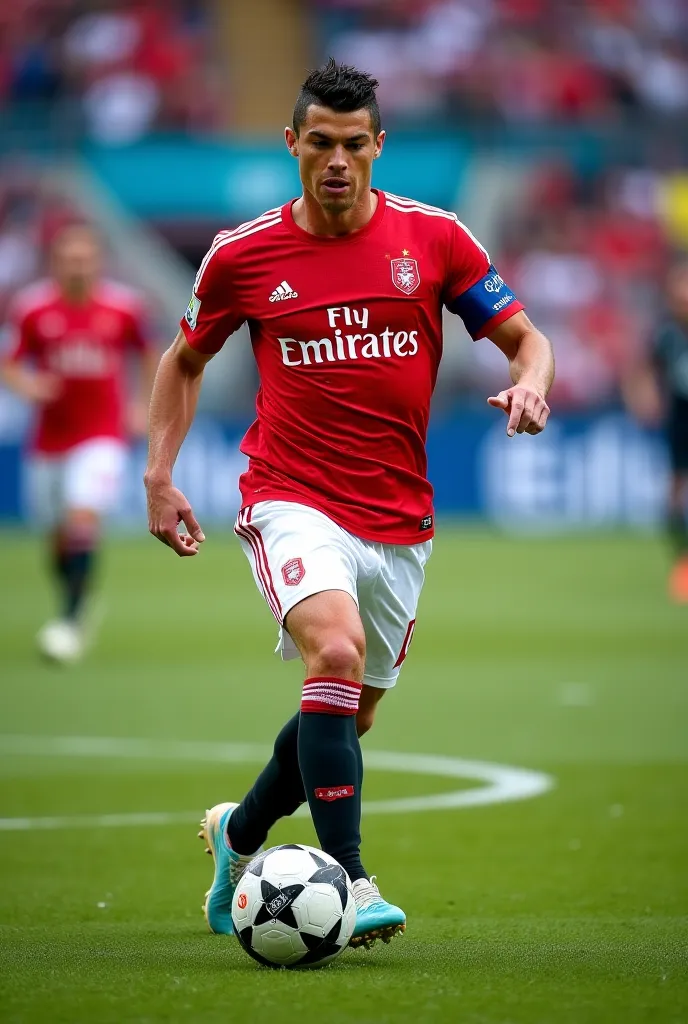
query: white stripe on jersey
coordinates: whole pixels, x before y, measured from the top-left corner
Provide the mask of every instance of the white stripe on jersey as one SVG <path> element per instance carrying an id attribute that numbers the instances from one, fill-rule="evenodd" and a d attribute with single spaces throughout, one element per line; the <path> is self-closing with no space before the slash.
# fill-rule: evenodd
<path id="1" fill-rule="evenodd" d="M 194 284 L 194 292 L 196 292 L 201 283 L 202 277 L 209 262 L 213 255 L 221 248 L 230 243 L 249 236 L 257 232 L 273 226 L 281 222 L 281 210 L 279 215 L 262 222 L 252 222 L 256 224 L 249 229 L 241 231 L 237 233 L 229 233 L 227 237 L 216 236 L 216 241 L 206 255 L 199 268 Z"/>
<path id="2" fill-rule="evenodd" d="M 269 219 L 273 219 L 278 213 L 281 213 L 281 208 L 275 208 L 264 213 L 257 218 L 242 223 L 234 229 L 221 231 L 216 235 L 208 252 L 204 258 L 199 268 L 194 285 L 195 290 L 201 278 L 207 264 L 216 249 L 221 243 L 230 238 L 236 236 L 241 232 Z"/>
<path id="3" fill-rule="evenodd" d="M 459 227 L 466 233 L 480 250 L 485 254 L 489 262 L 489 253 L 472 232 L 454 213 L 410 199 L 393 195 L 395 194 L 385 193 L 387 199 L 391 206 L 399 212 L 419 212 L 431 216 L 443 216 L 456 222 Z"/>

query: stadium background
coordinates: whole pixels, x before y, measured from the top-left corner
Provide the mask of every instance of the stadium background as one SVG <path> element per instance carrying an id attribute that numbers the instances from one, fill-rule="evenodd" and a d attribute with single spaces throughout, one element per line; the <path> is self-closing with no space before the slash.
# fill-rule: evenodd
<path id="1" fill-rule="evenodd" d="M 542 770 L 557 780 L 555 793 L 523 804 L 421 816 L 402 816 L 366 819 L 365 848 L 384 888 L 410 912 L 407 946 L 374 953 L 363 972 L 346 965 L 319 979 L 261 980 L 232 952 L 230 965 L 250 1020 L 392 1021 L 403 1011 L 418 1020 L 485 1022 L 686 1020 L 686 693 L 688 646 L 685 614 L 664 596 L 668 559 L 659 536 L 668 466 L 661 436 L 630 420 L 621 403 L 623 374 L 642 353 L 661 304 L 661 280 L 672 254 L 688 249 L 688 10 L 683 0 L 82 0 L 15 0 L 0 6 L 0 319 L 14 293 L 43 269 L 45 242 L 75 210 L 101 225 L 112 273 L 146 291 L 165 347 L 185 309 L 195 269 L 214 234 L 299 193 L 297 170 L 280 141 L 303 72 L 331 53 L 376 73 L 388 141 L 374 174 L 379 186 L 457 211 L 483 242 L 535 321 L 554 341 L 558 372 L 546 434 L 509 440 L 484 398 L 505 385 L 505 362 L 485 341 L 475 346 L 451 316 L 428 448 L 439 516 L 472 521 L 440 532 L 413 656 L 368 746 L 491 760 Z M 60 747 L 60 736 L 268 742 L 293 703 L 299 672 L 268 660 L 273 631 L 229 533 L 237 501 L 238 437 L 251 416 L 255 378 L 246 337 L 236 335 L 206 373 L 200 418 L 182 452 L 178 477 L 215 547 L 183 567 L 146 536 L 140 450 L 134 454 L 103 576 L 107 613 L 99 644 L 82 665 L 59 675 L 33 660 L 32 634 L 51 608 L 36 541 L 26 529 L 21 453 L 29 411 L 0 389 L 0 520 L 4 525 L 0 771 L 4 821 L 27 822 L 57 815 L 184 811 L 247 786 L 251 768 L 108 756 L 107 749 Z M 136 833 L 120 828 L 38 832 L 3 824 L 0 855 L 5 880 L 0 981 L 8 1020 L 163 1020 L 224 1019 L 226 953 L 202 936 L 196 908 L 206 878 L 183 825 Z M 382 799 L 450 789 L 455 783 L 370 772 L 369 795 Z"/>
<path id="2" fill-rule="evenodd" d="M 375 68 L 389 141 L 375 174 L 379 186 L 457 211 L 483 242 L 536 321 L 556 342 L 557 380 L 551 399 L 557 414 L 545 438 L 510 446 L 483 399 L 504 382 L 503 361 L 489 345 L 472 345 L 456 318 L 447 317 L 447 350 L 439 383 L 430 448 L 438 511 L 537 526 L 649 525 L 659 522 L 666 475 L 664 456 L 655 439 L 627 421 L 620 409 L 620 379 L 646 344 L 660 301 L 659 283 L 671 252 L 688 244 L 688 72 L 685 5 L 677 0 L 595 0 L 574 4 L 550 0 L 324 0 L 310 4 L 288 0 L 251 4 L 186 2 L 78 3 L 67 0 L 17 0 L 0 14 L 0 314 L 15 291 L 41 270 L 44 241 L 68 210 L 78 209 L 101 224 L 111 247 L 112 270 L 148 292 L 157 314 L 162 342 L 173 335 L 194 270 L 217 229 L 235 225 L 298 193 L 297 171 L 280 138 L 302 71 L 328 54 Z M 253 369 L 246 339 L 235 338 L 209 372 L 202 405 L 207 418 L 181 465 L 194 464 L 198 510 L 207 518 L 227 519 L 236 503 L 236 492 L 213 484 L 236 471 L 236 440 L 252 413 Z M 17 446 L 26 426 L 22 410 L 4 393 L 0 394 L 0 518 L 23 516 Z M 140 458 L 133 469 L 121 516 L 141 521 Z"/>

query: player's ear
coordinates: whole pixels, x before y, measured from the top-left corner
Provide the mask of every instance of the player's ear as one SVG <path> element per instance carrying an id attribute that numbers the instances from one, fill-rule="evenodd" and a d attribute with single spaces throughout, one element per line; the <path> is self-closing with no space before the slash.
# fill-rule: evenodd
<path id="1" fill-rule="evenodd" d="M 285 141 L 290 154 L 294 157 L 298 157 L 298 137 L 292 127 L 285 127 Z"/>
<path id="2" fill-rule="evenodd" d="M 386 137 L 386 133 L 383 129 L 378 135 L 375 141 L 374 159 L 380 156 L 384 143 Z"/>

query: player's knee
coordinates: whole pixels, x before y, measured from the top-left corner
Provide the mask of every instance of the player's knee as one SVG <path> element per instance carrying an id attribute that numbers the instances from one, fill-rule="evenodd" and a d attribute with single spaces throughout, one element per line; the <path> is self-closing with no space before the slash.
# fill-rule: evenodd
<path id="1" fill-rule="evenodd" d="M 363 672 L 365 653 L 364 642 L 359 642 L 357 638 L 344 635 L 327 637 L 318 645 L 311 660 L 311 674 L 316 675 L 330 675 L 340 678 L 350 678 L 361 679 Z"/>
<path id="2" fill-rule="evenodd" d="M 66 515 L 60 531 L 64 546 L 71 548 L 91 548 L 95 546 L 99 538 L 100 528 L 99 516 L 93 511 L 86 509 L 70 509 Z"/>

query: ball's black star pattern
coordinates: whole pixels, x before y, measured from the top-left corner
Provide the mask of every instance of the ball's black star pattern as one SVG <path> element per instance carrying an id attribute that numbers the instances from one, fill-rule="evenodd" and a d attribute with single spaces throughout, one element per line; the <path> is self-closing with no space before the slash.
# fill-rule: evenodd
<path id="1" fill-rule="evenodd" d="M 304 966 L 317 963 L 327 957 L 333 956 L 339 953 L 340 947 L 337 942 L 341 931 L 341 919 L 339 919 L 330 931 L 324 938 L 303 932 L 299 935 L 309 951 L 298 961 L 298 966 Z"/>
<path id="2" fill-rule="evenodd" d="M 261 882 L 261 893 L 263 902 L 254 920 L 254 927 L 272 921 L 278 921 L 287 926 L 298 930 L 298 925 L 292 907 L 294 900 L 306 889 L 304 884 L 295 884 L 279 889 L 263 878 Z"/>
<path id="3" fill-rule="evenodd" d="M 247 868 L 248 872 L 258 877 L 262 876 L 265 860 L 268 855 L 271 851 L 265 851 L 250 862 Z"/>
<path id="4" fill-rule="evenodd" d="M 253 936 L 253 930 L 250 925 L 237 932 L 237 938 L 240 944 L 249 955 L 261 965 L 274 969 L 278 969 L 282 966 L 272 962 L 260 954 L 254 949 L 252 944 Z"/>
<path id="5" fill-rule="evenodd" d="M 311 857 L 315 863 L 318 867 L 324 867 L 327 865 L 327 861 L 320 857 L 319 857 L 312 849 L 308 851 Z"/>
<path id="6" fill-rule="evenodd" d="M 323 861 L 323 866 L 318 868 L 314 874 L 308 879 L 309 883 L 321 882 L 331 884 L 337 891 L 340 897 L 343 912 L 347 905 L 349 898 L 349 893 L 343 868 L 338 864 L 327 864 Z"/>

